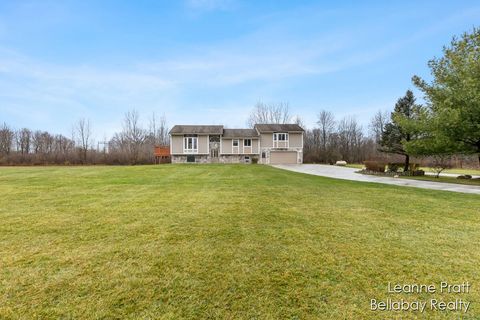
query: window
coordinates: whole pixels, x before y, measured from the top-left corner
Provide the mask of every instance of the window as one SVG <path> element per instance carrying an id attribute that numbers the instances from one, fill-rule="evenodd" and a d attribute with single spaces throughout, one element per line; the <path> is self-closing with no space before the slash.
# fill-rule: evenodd
<path id="1" fill-rule="evenodd" d="M 250 139 L 244 139 L 244 146 L 247 147 L 251 147 L 252 140 Z"/>
<path id="2" fill-rule="evenodd" d="M 187 157 L 187 161 L 188 163 L 192 163 L 195 162 L 195 156 L 193 155 L 188 155 Z"/>
<path id="3" fill-rule="evenodd" d="M 288 133 L 274 133 L 274 141 L 288 141 Z"/>
<path id="4" fill-rule="evenodd" d="M 239 140 L 238 139 L 234 139 L 232 142 L 232 146 L 234 147 L 238 147 L 239 145 Z"/>
<path id="5" fill-rule="evenodd" d="M 198 151 L 198 137 L 195 135 L 186 135 L 184 138 L 184 152 L 190 152 L 194 153 Z"/>
<path id="6" fill-rule="evenodd" d="M 262 152 L 262 158 L 265 159 L 266 157 L 266 153 L 264 152 Z"/>
<path id="7" fill-rule="evenodd" d="M 273 147 L 276 148 L 288 148 L 289 146 L 289 140 L 288 142 L 289 137 L 288 133 L 274 133 L 273 136 Z"/>

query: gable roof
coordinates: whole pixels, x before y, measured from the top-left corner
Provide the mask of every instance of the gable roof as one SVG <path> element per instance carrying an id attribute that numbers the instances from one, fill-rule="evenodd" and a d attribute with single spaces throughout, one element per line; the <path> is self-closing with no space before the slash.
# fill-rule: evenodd
<path id="1" fill-rule="evenodd" d="M 223 125 L 175 125 L 170 131 L 169 133 L 172 134 L 216 134 L 221 135 L 223 132 Z"/>
<path id="2" fill-rule="evenodd" d="M 255 127 L 256 130 L 261 133 L 278 132 L 304 132 L 304 128 L 303 130 L 298 124 L 256 124 Z"/>
<path id="3" fill-rule="evenodd" d="M 223 137 L 228 138 L 233 138 L 252 137 L 258 137 L 258 134 L 256 130 L 252 129 L 224 129 Z"/>

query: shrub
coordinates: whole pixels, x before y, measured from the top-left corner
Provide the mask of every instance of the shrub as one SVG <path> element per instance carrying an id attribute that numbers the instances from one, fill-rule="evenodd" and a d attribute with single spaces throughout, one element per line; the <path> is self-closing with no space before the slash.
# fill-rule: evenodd
<path id="1" fill-rule="evenodd" d="M 418 163 L 410 163 L 409 166 L 409 170 L 413 172 L 418 171 L 420 167 L 420 164 Z"/>
<path id="2" fill-rule="evenodd" d="M 385 163 L 383 163 L 376 161 L 364 161 L 365 166 L 367 171 L 380 172 L 385 172 Z"/>
<path id="3" fill-rule="evenodd" d="M 393 172 L 395 173 L 399 171 L 399 169 L 401 169 L 403 165 L 402 163 L 388 163 L 387 167 L 387 171 L 389 172 Z"/>
<path id="4" fill-rule="evenodd" d="M 253 164 L 257 164 L 258 162 L 258 158 L 256 157 L 252 157 L 251 162 Z"/>
<path id="5" fill-rule="evenodd" d="M 425 171 L 423 170 L 414 170 L 416 171 L 411 171 L 413 176 L 423 176 L 425 175 Z"/>

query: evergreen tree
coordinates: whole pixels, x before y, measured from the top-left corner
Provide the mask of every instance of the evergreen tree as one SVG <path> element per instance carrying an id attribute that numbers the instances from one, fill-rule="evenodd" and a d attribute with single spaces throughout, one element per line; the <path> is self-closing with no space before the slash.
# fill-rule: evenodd
<path id="1" fill-rule="evenodd" d="M 381 136 L 380 145 L 379 150 L 383 152 L 397 154 L 405 156 L 405 162 L 404 169 L 405 171 L 409 170 L 410 162 L 410 153 L 405 149 L 404 145 L 409 142 L 416 139 L 416 130 L 408 126 L 404 126 L 403 123 L 413 121 L 419 118 L 421 107 L 415 104 L 415 98 L 412 91 L 408 90 L 403 98 L 398 99 L 393 112 L 392 111 L 390 121 L 386 124 Z"/>
<path id="2" fill-rule="evenodd" d="M 424 123 L 424 136 L 422 143 L 408 143 L 406 148 L 414 152 L 425 152 L 428 148 L 432 154 L 437 154 L 450 152 L 468 154 L 477 154 L 480 162 L 480 29 L 474 28 L 472 34 L 464 33 L 460 39 L 453 38 L 450 46 L 443 49 L 444 56 L 438 59 L 430 60 L 429 65 L 433 78 L 432 82 L 428 83 L 416 76 L 412 77 L 414 84 L 425 93 L 427 103 L 427 119 Z"/>

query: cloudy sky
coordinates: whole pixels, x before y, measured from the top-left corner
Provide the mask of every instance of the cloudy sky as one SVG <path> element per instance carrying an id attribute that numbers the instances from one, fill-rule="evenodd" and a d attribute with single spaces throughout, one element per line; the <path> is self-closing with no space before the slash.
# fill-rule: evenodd
<path id="1" fill-rule="evenodd" d="M 311 128 L 320 109 L 332 110 L 338 118 L 353 114 L 365 127 L 371 115 L 378 109 L 389 110 L 407 89 L 413 89 L 410 78 L 415 74 L 429 78 L 427 60 L 441 54 L 442 46 L 448 44 L 452 36 L 472 29 L 480 20 L 480 3 L 476 1 L 257 1 L 225 0 L 149 1 L 85 0 L 39 1 L 1 0 L 0 5 L 0 121 L 16 128 L 25 127 L 69 134 L 72 124 L 79 118 L 90 118 L 96 137 L 108 136 L 120 128 L 124 112 L 136 108 L 146 123 L 153 112 L 166 115 L 169 124 L 224 124 L 230 127 L 243 127 L 253 105 L 259 100 L 267 103 L 288 102 L 292 113 L 298 114 Z"/>

